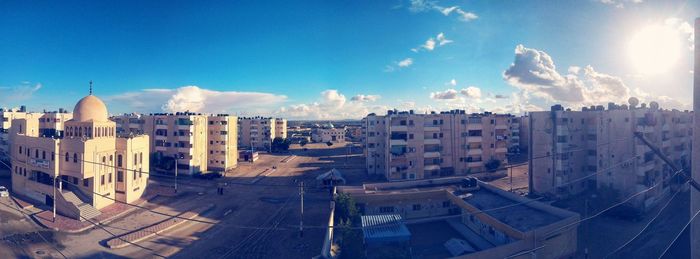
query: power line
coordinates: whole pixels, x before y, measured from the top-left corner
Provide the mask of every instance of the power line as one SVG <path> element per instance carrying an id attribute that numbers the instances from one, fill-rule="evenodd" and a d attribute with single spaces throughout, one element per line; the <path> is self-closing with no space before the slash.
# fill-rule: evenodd
<path id="1" fill-rule="evenodd" d="M 38 229 L 38 227 L 32 223 L 31 223 L 35 231 L 34 231 L 44 242 L 50 246 L 55 250 L 65 259 L 67 259 L 67 256 L 60 251 L 53 243 L 49 242 L 48 241 L 41 233 Z M 17 204 L 10 201 L 10 203 L 13 203 L 15 207 L 15 211 L 16 210 L 22 214 L 27 217 L 30 217 L 24 210 L 18 207 Z M 0 163 L 5 164 L 1 162 L 0 162 Z"/>
<path id="2" fill-rule="evenodd" d="M 670 244 L 666 247 L 662 253 L 658 258 L 660 259 L 663 257 L 682 234 L 685 230 L 693 221 L 700 213 L 700 210 L 694 214 L 681 230 L 675 237 Z"/>
<path id="3" fill-rule="evenodd" d="M 673 200 L 681 190 L 681 187 L 686 183 L 689 181 L 685 181 L 687 182 L 682 183 L 671 197 L 665 204 L 657 213 L 639 232 L 626 242 L 611 252 L 607 254 L 604 258 L 608 258 L 620 251 L 625 247 L 631 243 L 636 239 L 654 222 L 671 203 Z"/>

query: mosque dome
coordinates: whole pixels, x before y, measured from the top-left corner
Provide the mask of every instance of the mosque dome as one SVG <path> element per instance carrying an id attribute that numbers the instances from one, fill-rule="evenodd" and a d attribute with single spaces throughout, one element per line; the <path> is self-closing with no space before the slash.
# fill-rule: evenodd
<path id="1" fill-rule="evenodd" d="M 84 122 L 92 121 L 95 122 L 104 122 L 108 121 L 108 114 L 106 106 L 102 100 L 97 97 L 93 95 L 88 95 L 80 100 L 75 106 L 73 112 L 73 121 Z"/>

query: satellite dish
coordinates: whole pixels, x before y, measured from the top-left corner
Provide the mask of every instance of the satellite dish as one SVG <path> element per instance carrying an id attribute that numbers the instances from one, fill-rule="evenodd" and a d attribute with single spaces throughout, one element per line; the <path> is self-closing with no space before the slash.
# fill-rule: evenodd
<path id="1" fill-rule="evenodd" d="M 652 110 L 658 110 L 659 108 L 659 104 L 657 102 L 653 101 L 649 103 L 649 105 Z"/>
<path id="2" fill-rule="evenodd" d="M 629 105 L 630 103 L 630 109 L 634 108 L 639 104 L 639 100 L 635 97 L 630 97 L 628 100 Z"/>

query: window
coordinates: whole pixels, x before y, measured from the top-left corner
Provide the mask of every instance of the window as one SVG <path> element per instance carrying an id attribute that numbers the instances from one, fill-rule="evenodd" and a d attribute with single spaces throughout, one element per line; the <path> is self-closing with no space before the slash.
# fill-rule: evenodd
<path id="1" fill-rule="evenodd" d="M 143 154 L 141 151 L 139 154 L 139 163 L 142 164 L 143 162 Z"/>
<path id="2" fill-rule="evenodd" d="M 73 158 L 73 162 L 76 163 L 78 162 L 78 158 L 77 153 L 74 153 Z"/>
<path id="3" fill-rule="evenodd" d="M 380 213 L 393 213 L 394 211 L 394 207 L 380 207 L 379 209 Z"/>
<path id="4" fill-rule="evenodd" d="M 35 151 L 35 158 L 39 158 L 39 151 L 37 148 Z"/>
<path id="5" fill-rule="evenodd" d="M 105 183 L 105 175 L 101 175 L 101 182 L 100 180 L 101 185 L 104 185 Z"/>
<path id="6" fill-rule="evenodd" d="M 89 185 L 89 179 L 83 179 L 83 186 L 88 187 Z"/>
<path id="7" fill-rule="evenodd" d="M 123 171 L 117 171 L 117 182 L 123 182 Z"/>
<path id="8" fill-rule="evenodd" d="M 108 178 L 108 183 L 112 183 L 112 173 L 109 173 Z"/>
<path id="9" fill-rule="evenodd" d="M 445 201 L 442 203 L 442 207 L 445 208 L 450 207 L 450 201 Z"/>
<path id="10" fill-rule="evenodd" d="M 413 204 L 413 206 L 412 206 L 414 211 L 418 211 L 421 210 L 421 205 L 419 204 Z"/>
<path id="11" fill-rule="evenodd" d="M 42 159 L 46 159 L 46 152 L 44 151 L 42 151 Z"/>
<path id="12" fill-rule="evenodd" d="M 138 159 L 138 154 L 134 154 L 134 165 L 137 165 Z"/>
<path id="13" fill-rule="evenodd" d="M 136 171 L 134 171 L 133 174 L 133 180 L 136 180 Z"/>
<path id="14" fill-rule="evenodd" d="M 117 155 L 117 166 L 121 167 L 122 165 L 123 158 L 122 155 Z"/>
<path id="15" fill-rule="evenodd" d="M 19 154 L 22 154 L 22 148 L 23 147 L 19 146 Z"/>
<path id="16" fill-rule="evenodd" d="M 51 161 L 54 161 L 55 159 L 55 155 L 56 155 L 53 151 L 51 154 Z"/>
<path id="17" fill-rule="evenodd" d="M 65 161 L 68 162 L 69 160 L 69 154 L 67 151 L 65 154 Z"/>

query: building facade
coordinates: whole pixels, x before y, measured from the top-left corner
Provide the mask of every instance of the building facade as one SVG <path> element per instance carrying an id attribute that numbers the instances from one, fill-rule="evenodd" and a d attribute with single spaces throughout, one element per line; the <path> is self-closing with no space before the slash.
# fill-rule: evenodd
<path id="1" fill-rule="evenodd" d="M 47 127 L 52 123 L 58 125 L 56 119 L 66 119 L 67 115 L 27 114 L 25 118 L 14 119 L 10 128 L 13 190 L 18 194 L 38 202 L 56 206 L 58 212 L 68 217 L 82 220 L 100 215 L 99 210 L 118 201 L 130 203 L 138 200 L 145 190 L 148 182 L 149 162 L 149 137 L 145 135 L 132 136 L 128 138 L 117 137 L 116 124 L 108 119 L 107 108 L 100 99 L 92 95 L 87 95 L 76 104 L 71 119 L 61 123 L 63 127 Z M 44 133 L 54 130 L 61 132 L 50 136 Z"/>
<path id="2" fill-rule="evenodd" d="M 346 143 L 346 127 L 338 128 L 334 127 L 332 124 L 329 126 L 324 126 L 312 129 L 311 138 L 312 142 L 320 142 L 325 143 L 329 142 L 336 143 Z"/>
<path id="3" fill-rule="evenodd" d="M 238 119 L 238 143 L 242 148 L 260 150 L 269 150 L 272 142 L 275 137 L 279 137 L 286 138 L 287 134 L 287 123 L 285 119 L 277 119 L 270 117 L 259 117 L 242 117 Z M 278 132 L 280 130 L 283 132 Z"/>
<path id="4" fill-rule="evenodd" d="M 18 109 L 0 109 L 0 118 L 2 118 L 0 129 L 0 161 L 9 164 L 11 160 L 10 157 L 10 130 L 12 125 L 12 121 L 16 119 L 22 119 L 27 117 L 38 118 L 39 124 L 39 131 L 37 135 L 47 137 L 63 137 L 63 133 L 64 123 L 72 118 L 72 113 L 69 113 L 63 109 L 59 109 L 59 111 L 38 113 L 30 112 L 26 112 L 26 108 L 23 106 Z"/>
<path id="5" fill-rule="evenodd" d="M 658 109 L 658 104 L 630 108 L 626 105 L 609 104 L 606 111 L 603 106 L 586 108 L 581 111 L 564 110 L 560 105 L 553 106 L 550 112 L 530 112 L 530 123 L 532 127 L 530 143 L 530 189 L 533 193 L 557 197 L 564 197 L 577 194 L 589 189 L 609 189 L 618 194 L 616 199 L 621 200 L 647 188 L 653 188 L 629 201 L 633 206 L 642 210 L 651 208 L 670 192 L 670 181 L 665 181 L 675 173 L 647 146 L 640 140 L 634 137 L 635 132 L 642 133 L 645 139 L 657 147 L 680 168 L 688 168 L 690 164 L 690 148 L 692 132 L 692 112 L 684 111 Z M 579 181 L 575 184 L 564 184 L 571 181 Z"/>
<path id="6" fill-rule="evenodd" d="M 385 115 L 369 114 L 363 121 L 366 167 L 369 174 L 383 175 L 389 180 L 399 180 L 433 178 L 454 175 L 464 175 L 491 171 L 507 162 L 507 152 L 515 142 L 511 141 L 511 131 L 512 115 L 487 113 L 477 114 L 468 114 L 461 110 L 426 114 L 416 114 L 411 111 L 406 112 L 390 111 Z"/>

